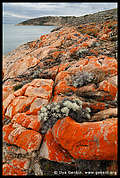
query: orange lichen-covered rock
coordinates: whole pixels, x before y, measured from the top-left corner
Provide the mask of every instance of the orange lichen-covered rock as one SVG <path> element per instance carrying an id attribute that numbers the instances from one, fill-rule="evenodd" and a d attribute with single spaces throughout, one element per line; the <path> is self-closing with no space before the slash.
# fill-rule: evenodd
<path id="1" fill-rule="evenodd" d="M 53 84 L 53 80 L 49 79 L 51 80 L 47 79 L 34 79 L 30 84 L 29 82 L 29 86 L 37 87 L 41 87 L 45 85 L 52 86 Z"/>
<path id="2" fill-rule="evenodd" d="M 36 131 L 39 131 L 40 127 L 41 129 L 41 124 L 39 119 L 38 116 L 39 115 L 28 115 L 24 113 L 16 113 L 18 114 L 14 115 L 14 117 L 13 117 L 11 122 L 13 123 L 17 123 L 21 125 L 21 126 L 26 128 L 30 128 Z"/>
<path id="3" fill-rule="evenodd" d="M 46 35 L 42 35 L 40 38 L 40 40 L 44 40 L 43 41 L 46 39 Z"/>
<path id="4" fill-rule="evenodd" d="M 59 82 L 60 81 L 65 79 L 63 78 L 69 78 L 69 73 L 66 71 L 61 71 L 61 73 L 60 71 L 56 77 L 55 82 Z"/>
<path id="5" fill-rule="evenodd" d="M 106 103 L 98 101 L 87 102 L 83 101 L 83 108 L 89 107 L 90 108 L 91 108 L 93 112 L 98 112 L 100 110 L 101 111 L 107 109 L 109 107 Z"/>
<path id="6" fill-rule="evenodd" d="M 67 85 L 67 83 L 65 80 L 61 81 L 58 83 L 58 86 L 57 84 L 54 90 L 54 95 L 67 92 L 71 91 L 75 91 L 77 89 L 75 87 Z"/>
<path id="7" fill-rule="evenodd" d="M 36 98 L 32 103 L 29 110 L 25 113 L 30 114 L 36 115 L 39 110 L 41 109 L 42 105 L 47 105 L 48 104 L 48 100 L 46 99 L 40 98 Z"/>
<path id="8" fill-rule="evenodd" d="M 78 123 L 73 120 L 69 117 L 57 121 L 52 130 L 53 135 L 57 143 L 59 144 L 70 153 L 73 157 L 74 158 L 78 159 L 97 160 L 116 160 L 117 158 L 117 119 L 115 118 L 107 119 L 102 121 L 96 122 L 90 122 Z"/>
<path id="9" fill-rule="evenodd" d="M 90 49 L 90 51 L 91 53 L 96 55 L 97 57 L 98 53 L 96 50 L 92 49 Z"/>
<path id="10" fill-rule="evenodd" d="M 112 100 L 116 98 L 117 92 L 117 85 L 113 81 L 117 79 L 111 79 L 113 80 L 109 79 L 116 76 L 114 76 L 117 72 L 117 63 L 115 59 L 115 58 L 105 56 L 101 56 L 98 58 L 94 56 L 87 56 L 86 59 L 81 59 L 77 62 L 69 67 L 67 70 L 59 72 L 57 76 L 56 75 L 55 84 L 54 95 L 57 95 L 61 93 L 64 94 L 70 92 L 70 91 L 79 93 L 79 96 L 86 97 L 96 98 L 95 100 L 99 101 L 108 100 Z M 111 77 L 106 80 L 105 80 L 107 76 Z"/>
<path id="11" fill-rule="evenodd" d="M 12 94 L 7 97 L 7 98 L 3 100 L 3 116 L 5 116 L 7 118 L 12 119 L 12 118 L 15 114 L 23 112 L 28 112 L 30 115 L 30 113 L 36 115 L 38 110 L 40 110 L 41 106 L 47 104 L 52 95 L 53 84 L 53 80 L 43 79 L 34 79 L 32 82 L 25 85 L 20 89 L 16 91 Z"/>
<path id="12" fill-rule="evenodd" d="M 95 37 L 94 39 L 90 39 L 85 41 L 85 42 L 82 43 L 82 46 L 86 47 L 90 47 L 95 44 L 96 41 Z"/>
<path id="13" fill-rule="evenodd" d="M 12 159 L 10 162 L 9 160 L 9 164 L 13 166 L 18 169 L 24 170 L 28 169 L 30 164 L 30 160 L 26 158 L 21 159 L 16 158 Z"/>
<path id="14" fill-rule="evenodd" d="M 55 80 L 58 70 L 59 66 L 54 66 L 54 67 L 44 70 L 45 75 L 47 73 L 48 78 L 52 78 L 50 79 Z"/>
<path id="15" fill-rule="evenodd" d="M 90 92 L 90 91 L 94 92 L 96 89 L 96 85 L 94 84 L 90 84 L 85 86 L 79 88 L 79 89 L 76 91 L 80 93 L 81 91 L 81 93 L 84 92 Z"/>
<path id="16" fill-rule="evenodd" d="M 91 120 L 95 121 L 96 120 L 97 121 L 102 120 L 108 118 L 112 116 L 113 117 L 117 117 L 117 108 L 108 108 L 110 109 L 106 109 L 102 111 L 98 112 L 92 116 L 93 117 L 89 120 L 93 121 Z"/>
<path id="17" fill-rule="evenodd" d="M 70 49 L 70 53 L 73 54 L 78 50 L 78 47 L 72 47 L 74 48 Z"/>
<path id="18" fill-rule="evenodd" d="M 11 165 L 7 163 L 5 164 L 3 164 L 2 171 L 2 175 L 5 176 L 26 176 L 27 174 L 27 172 L 20 169 L 16 168 Z"/>
<path id="19" fill-rule="evenodd" d="M 91 72 L 95 70 L 99 70 L 105 72 L 107 75 L 108 73 L 110 77 L 111 75 L 111 77 L 117 74 L 117 62 L 115 58 L 111 57 L 103 56 L 99 56 L 98 58 L 94 56 L 86 56 L 86 58 L 81 60 L 81 59 L 70 67 L 66 72 L 68 71 L 69 72 L 76 73 L 74 72 L 81 71 L 91 71 Z"/>
<path id="20" fill-rule="evenodd" d="M 103 59 L 102 62 L 102 70 L 106 72 L 107 74 L 108 72 L 110 76 L 118 75 L 117 74 L 117 67 L 118 65 L 116 59 L 112 57 L 103 56 L 103 58 L 102 56 L 98 58 L 100 59 L 98 60 L 101 60 L 101 57 Z"/>
<path id="21" fill-rule="evenodd" d="M 5 113 L 6 109 L 11 102 L 12 102 L 15 97 L 14 94 L 10 94 L 7 98 L 3 100 L 3 109 L 2 107 L 3 111 L 3 116 Z"/>
<path id="22" fill-rule="evenodd" d="M 9 125 L 4 125 L 3 130 L 3 138 L 7 143 L 11 143 L 10 142 L 8 138 L 9 134 L 15 129 L 12 127 L 12 123 L 7 124 Z"/>
<path id="23" fill-rule="evenodd" d="M 71 73 L 76 73 L 74 72 L 82 71 L 85 65 L 86 66 L 87 65 L 89 61 L 88 58 L 83 59 L 81 61 L 81 59 L 74 64 L 72 65 L 71 66 L 67 71 Z"/>
<path id="24" fill-rule="evenodd" d="M 110 100 L 112 100 L 116 99 L 118 89 L 117 88 L 117 76 L 115 76 L 108 78 L 108 79 L 103 81 L 99 83 L 99 87 L 98 90 L 105 91 L 104 97 L 106 97 Z"/>
<path id="25" fill-rule="evenodd" d="M 33 80 L 26 90 L 24 95 L 27 96 L 33 96 L 40 97 L 46 99 L 50 99 L 50 98 L 52 94 L 53 80 L 43 79 L 36 79 L 34 80 Z"/>
<path id="26" fill-rule="evenodd" d="M 56 51 L 52 53 L 53 58 L 55 59 L 60 55 L 58 54 L 63 54 L 64 53 L 65 55 L 65 51 Z"/>
<path id="27" fill-rule="evenodd" d="M 10 70 L 9 74 L 8 72 L 6 76 L 8 78 L 9 77 L 13 77 L 13 78 L 19 75 L 20 75 L 25 72 L 28 68 L 29 67 L 31 67 L 37 64 L 38 62 L 37 58 L 36 60 L 33 60 L 30 56 L 26 56 L 23 58 L 21 58 L 16 61 L 11 65 L 9 67 L 7 70 L 9 71 Z"/>
<path id="28" fill-rule="evenodd" d="M 6 85 L 8 86 L 3 86 L 2 91 L 3 91 L 2 95 L 2 99 L 5 100 L 8 96 L 14 92 L 14 85 L 10 86 L 12 85 Z"/>
<path id="29" fill-rule="evenodd" d="M 20 155 L 22 155 L 22 160 L 24 158 L 27 153 L 28 152 L 23 149 L 15 145 L 7 145 L 5 142 L 3 145 L 3 152 L 2 157 L 3 155 L 3 161 L 2 159 L 3 163 L 4 163 L 8 162 L 9 164 L 9 161 L 16 159 L 16 155 L 18 159 L 19 154 Z"/>
<path id="30" fill-rule="evenodd" d="M 11 124 L 11 123 L 9 124 L 4 126 L 3 129 L 3 140 L 8 143 L 11 144 L 17 145 L 17 146 L 22 148 L 27 151 L 30 152 L 34 150 L 37 150 L 39 148 L 42 138 L 41 134 L 33 130 L 30 130 L 26 129 L 18 124 L 17 123 Z"/>
<path id="31" fill-rule="evenodd" d="M 98 39 L 103 40 L 107 40 L 109 36 L 107 35 L 109 34 L 104 34 Z"/>
<path id="32" fill-rule="evenodd" d="M 58 69 L 58 73 L 65 70 L 65 68 L 69 66 L 69 63 L 62 63 L 64 64 L 60 64 Z"/>
<path id="33" fill-rule="evenodd" d="M 12 118 L 16 113 L 20 112 L 24 112 L 28 110 L 29 108 L 29 107 L 34 100 L 36 98 L 33 96 L 28 97 L 24 96 L 17 96 L 19 97 L 15 97 L 13 101 L 12 99 L 12 101 L 8 106 L 5 113 L 5 117 L 10 118 Z"/>
<path id="34" fill-rule="evenodd" d="M 56 142 L 54 139 L 53 134 L 52 136 L 52 131 L 53 130 L 49 129 L 44 138 L 43 143 L 41 147 L 39 156 L 43 157 L 44 158 L 48 159 L 52 161 L 62 162 L 66 162 L 68 163 L 72 161 L 72 159 L 69 153 L 58 144 Z"/>
<path id="35" fill-rule="evenodd" d="M 64 95 L 56 95 L 52 98 L 52 102 L 57 102 L 55 103 L 62 101 L 64 99 Z"/>
<path id="36" fill-rule="evenodd" d="M 104 81 L 100 83 L 98 91 L 99 90 L 101 90 L 107 92 L 107 94 L 104 94 L 104 98 L 110 100 L 114 100 L 116 96 L 117 92 L 117 87 L 113 85 L 107 81 Z"/>
<path id="37" fill-rule="evenodd" d="M 30 83 L 26 84 L 21 88 L 14 92 L 14 96 L 17 96 L 15 97 L 20 96 L 24 95 L 25 91 L 29 85 L 29 84 Z"/>

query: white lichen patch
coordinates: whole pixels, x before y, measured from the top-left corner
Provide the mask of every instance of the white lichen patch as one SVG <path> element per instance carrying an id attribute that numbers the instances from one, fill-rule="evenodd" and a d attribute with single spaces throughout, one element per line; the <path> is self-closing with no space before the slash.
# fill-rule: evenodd
<path id="1" fill-rule="evenodd" d="M 72 109 L 75 111 L 79 110 L 79 105 L 78 105 L 75 103 L 72 104 Z"/>
<path id="2" fill-rule="evenodd" d="M 62 104 L 65 106 L 69 108 L 72 108 L 72 104 L 69 100 L 67 101 L 66 101 Z"/>
<path id="3" fill-rule="evenodd" d="M 63 118 L 68 116 L 75 120 L 77 122 L 81 122 L 86 121 L 90 119 L 90 113 L 89 115 L 90 110 L 88 107 L 86 110 L 82 108 L 82 101 L 78 100 L 80 99 L 70 100 L 65 98 L 64 100 L 58 103 L 53 103 L 49 104 L 46 106 L 42 107 L 40 111 L 39 112 L 39 118 L 41 122 L 42 120 L 43 125 L 40 131 L 42 134 L 46 133 L 49 128 L 53 127 L 53 126 L 58 119 L 63 119 Z"/>
<path id="4" fill-rule="evenodd" d="M 86 106 L 86 111 L 91 112 L 91 109 L 87 107 Z"/>
<path id="5" fill-rule="evenodd" d="M 95 78 L 94 74 L 89 72 L 80 72 L 82 73 L 77 73 L 76 76 L 74 76 L 72 80 L 74 82 L 72 83 L 74 87 L 78 88 L 86 85 L 92 82 L 93 82 L 93 81 Z"/>
<path id="6" fill-rule="evenodd" d="M 41 112 L 46 112 L 47 110 L 44 106 L 41 108 Z"/>
<path id="7" fill-rule="evenodd" d="M 65 107 L 61 109 L 61 112 L 66 114 L 66 116 L 68 116 L 69 110 L 67 107 Z"/>

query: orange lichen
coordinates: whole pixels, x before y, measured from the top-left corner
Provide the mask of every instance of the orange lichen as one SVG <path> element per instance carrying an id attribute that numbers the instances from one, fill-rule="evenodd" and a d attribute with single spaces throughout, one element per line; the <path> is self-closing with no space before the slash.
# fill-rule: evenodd
<path id="1" fill-rule="evenodd" d="M 9 134 L 15 129 L 12 127 L 12 123 L 9 124 L 4 126 L 2 130 L 4 135 L 3 136 L 4 141 L 8 143 L 10 143 L 10 140 L 8 138 Z"/>
<path id="2" fill-rule="evenodd" d="M 9 84 L 8 86 L 4 86 L 2 89 L 3 93 L 2 91 L 2 100 L 5 100 L 8 96 L 14 92 L 14 85 L 10 86 Z"/>
<path id="3" fill-rule="evenodd" d="M 48 91 L 52 90 L 52 86 L 47 85 L 43 85 L 42 88 L 43 88 L 47 91 L 50 92 Z"/>
<path id="4" fill-rule="evenodd" d="M 83 42 L 82 45 L 84 47 L 88 47 L 88 43 L 87 42 Z"/>
<path id="5" fill-rule="evenodd" d="M 40 40 L 44 41 L 46 39 L 46 35 L 42 35 L 40 38 Z"/>
<path id="6" fill-rule="evenodd" d="M 95 50 L 93 49 L 89 49 L 91 50 L 89 51 L 97 56 L 98 54 L 99 53 Z"/>
<path id="7" fill-rule="evenodd" d="M 30 161 L 30 160 L 25 158 L 21 159 L 15 158 L 14 159 L 10 161 L 10 164 L 16 168 L 18 169 L 25 170 L 23 169 L 28 169 Z"/>
<path id="8" fill-rule="evenodd" d="M 103 121 L 95 122 L 91 122 L 77 123 L 69 117 L 67 117 L 62 120 L 58 120 L 57 122 L 52 129 L 54 137 L 59 144 L 70 153 L 73 157 L 77 159 L 98 160 L 116 160 L 117 158 L 117 118 L 107 119 Z"/>
<path id="9" fill-rule="evenodd" d="M 5 116 L 9 118 L 12 118 L 16 113 L 21 112 L 27 112 L 25 111 L 29 110 L 29 108 L 31 104 L 35 99 L 37 97 L 32 96 L 28 97 L 22 96 L 18 96 L 20 97 L 15 97 L 13 101 L 12 99 L 12 101 L 7 108 L 6 113 L 5 111 Z"/>
<path id="10" fill-rule="evenodd" d="M 39 148 L 42 138 L 42 136 L 37 132 L 33 130 L 28 130 L 21 126 L 19 126 L 16 128 L 15 129 L 13 124 L 8 124 L 3 127 L 4 136 L 3 137 L 4 141 L 8 143 L 17 145 L 17 146 L 22 148 L 27 151 L 30 152 L 34 150 L 37 150 Z"/>
<path id="11" fill-rule="evenodd" d="M 46 149 L 48 150 L 48 154 L 44 155 L 47 159 L 54 161 L 61 162 L 71 162 L 72 160 L 69 153 L 65 150 L 58 144 L 57 143 L 54 139 L 53 135 L 52 134 L 52 130 L 50 129 L 45 136 L 43 143 L 43 145 L 45 145 L 46 145 Z M 43 147 L 43 148 L 41 148 L 40 153 L 41 157 L 43 153 L 42 154 L 43 149 L 45 149 L 44 146 Z"/>
<path id="12" fill-rule="evenodd" d="M 17 90 L 17 91 L 14 92 L 14 96 L 17 96 L 15 97 L 20 96 L 24 95 L 25 91 L 29 85 L 30 84 L 25 84 L 22 88 Z"/>
<path id="13" fill-rule="evenodd" d="M 69 75 L 68 71 L 62 71 L 60 72 L 59 72 L 56 78 L 56 82 L 64 80 L 65 78 L 69 76 Z"/>
<path id="14" fill-rule="evenodd" d="M 38 48 L 39 48 L 45 43 L 41 42 L 38 44 Z"/>
<path id="15" fill-rule="evenodd" d="M 104 110 L 106 105 L 105 103 L 99 102 L 97 103 L 92 103 L 88 106 L 91 108 L 95 110 Z"/>
<path id="16" fill-rule="evenodd" d="M 20 169 L 16 168 L 11 165 L 6 163 L 7 164 L 3 164 L 2 173 L 3 176 L 26 176 L 27 174 L 28 173 Z"/>
<path id="17" fill-rule="evenodd" d="M 64 80 L 62 81 L 61 81 L 58 83 L 54 89 L 54 95 L 60 94 L 61 93 L 65 93 L 71 91 L 76 91 L 76 88 L 71 86 L 68 86 L 66 81 Z"/>
<path id="18" fill-rule="evenodd" d="M 32 150 L 37 150 L 39 148 L 42 138 L 40 134 L 39 133 L 32 130 L 26 130 L 20 134 L 19 137 L 18 136 L 16 142 L 13 143 L 20 147 L 29 152 L 34 151 Z"/>
<path id="19" fill-rule="evenodd" d="M 65 70 L 66 67 L 70 65 L 67 63 L 62 63 L 64 64 L 60 64 L 58 69 L 58 73 Z"/>
<path id="20" fill-rule="evenodd" d="M 8 106 L 13 100 L 15 98 L 14 94 L 10 94 L 4 101 L 3 99 L 3 108 L 2 106 L 3 111 L 3 115 L 4 115 Z"/>
<path id="21" fill-rule="evenodd" d="M 17 123 L 26 128 L 30 128 L 36 131 L 40 131 L 39 130 L 41 126 L 40 120 L 38 119 L 38 115 L 28 115 L 24 113 L 19 113 L 15 115 L 12 120 L 12 123 Z"/>
<path id="22" fill-rule="evenodd" d="M 106 79 L 105 81 L 101 82 L 99 86 L 98 90 L 103 90 L 109 94 L 110 95 L 109 99 L 110 97 L 113 101 L 116 96 L 117 92 L 117 86 L 115 86 L 107 81 Z"/>
<path id="23" fill-rule="evenodd" d="M 70 49 L 70 53 L 72 54 L 76 52 L 77 51 L 79 47 L 72 47 L 74 48 Z"/>
<path id="24" fill-rule="evenodd" d="M 55 58 L 56 59 L 59 55 L 61 52 L 62 51 L 56 51 L 52 53 L 53 58 Z"/>
<path id="25" fill-rule="evenodd" d="M 98 39 L 103 40 L 107 40 L 108 38 L 108 34 L 104 34 Z"/>

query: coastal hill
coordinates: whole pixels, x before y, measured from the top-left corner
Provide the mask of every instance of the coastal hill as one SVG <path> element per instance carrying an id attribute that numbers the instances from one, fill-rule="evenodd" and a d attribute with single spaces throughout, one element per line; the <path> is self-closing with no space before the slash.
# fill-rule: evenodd
<path id="1" fill-rule="evenodd" d="M 52 26 L 56 26 L 68 24 L 71 25 L 78 25 L 88 23 L 95 22 L 100 23 L 98 22 L 103 22 L 103 21 L 111 19 L 111 18 L 116 19 L 117 17 L 117 9 L 110 9 L 112 10 L 108 10 L 99 12 L 92 14 L 82 16 L 78 17 L 74 16 L 48 16 L 36 18 L 27 20 L 22 22 L 16 25 L 38 25 L 45 26 L 43 25 Z"/>
<path id="2" fill-rule="evenodd" d="M 118 174 L 118 164 L 117 160 L 118 144 L 118 99 L 118 63 L 117 52 L 118 40 L 117 35 L 118 29 L 117 27 L 118 23 L 116 9 L 98 13 L 102 20 L 93 15 L 84 17 L 83 24 L 79 21 L 58 27 L 48 34 L 42 35 L 37 39 L 20 46 L 3 57 L 2 66 L 2 75 L 3 79 L 2 88 L 2 111 L 3 135 L 2 142 L 3 157 L 2 175 L 21 176 L 34 175 L 38 176 L 63 175 L 78 175 L 82 176 L 91 175 L 108 175 L 113 176 Z"/>

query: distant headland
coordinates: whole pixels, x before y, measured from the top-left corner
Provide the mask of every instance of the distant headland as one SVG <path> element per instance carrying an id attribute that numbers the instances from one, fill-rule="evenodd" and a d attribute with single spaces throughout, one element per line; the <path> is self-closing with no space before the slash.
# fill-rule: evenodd
<path id="1" fill-rule="evenodd" d="M 15 25 L 32 25 L 49 26 L 54 26 L 67 25 L 65 24 L 70 25 L 78 25 L 88 23 L 94 22 L 97 23 L 104 21 L 103 22 L 107 20 L 112 17 L 114 19 L 118 18 L 117 17 L 117 10 L 116 8 L 114 9 L 103 11 L 102 11 L 92 14 L 76 17 L 77 16 L 47 16 L 35 18 L 27 20 L 17 24 Z"/>

